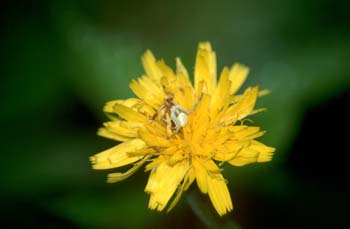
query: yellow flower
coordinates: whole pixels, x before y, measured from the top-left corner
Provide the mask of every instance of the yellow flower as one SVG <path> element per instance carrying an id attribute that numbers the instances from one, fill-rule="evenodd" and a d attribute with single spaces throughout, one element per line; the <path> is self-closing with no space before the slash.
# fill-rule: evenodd
<path id="1" fill-rule="evenodd" d="M 258 127 L 243 125 L 243 119 L 264 109 L 254 109 L 257 97 L 267 93 L 266 89 L 259 92 L 259 87 L 249 87 L 241 94 L 236 94 L 248 75 L 249 69 L 243 65 L 235 64 L 230 68 L 224 67 L 217 83 L 216 55 L 208 42 L 199 43 L 194 72 L 194 86 L 190 81 L 188 73 L 179 58 L 176 59 L 176 73 L 161 60 L 156 60 L 150 51 L 146 51 L 142 58 L 142 62 L 146 73 L 130 83 L 130 87 L 137 97 L 124 100 L 109 101 L 105 106 L 104 110 L 110 119 L 97 133 L 101 136 L 123 142 L 90 158 L 94 169 L 110 169 L 132 164 L 131 168 L 123 173 L 110 173 L 106 182 L 117 182 L 129 177 L 145 163 L 145 171 L 151 171 L 145 191 L 150 194 L 149 208 L 161 211 L 165 208 L 172 196 L 177 192 L 168 210 L 175 206 L 181 195 L 195 180 L 202 193 L 207 193 L 214 207 L 220 216 L 234 209 L 224 176 L 223 178 L 221 166 L 225 161 L 234 166 L 242 166 L 250 163 L 270 161 L 275 149 L 254 140 L 266 133 Z"/>

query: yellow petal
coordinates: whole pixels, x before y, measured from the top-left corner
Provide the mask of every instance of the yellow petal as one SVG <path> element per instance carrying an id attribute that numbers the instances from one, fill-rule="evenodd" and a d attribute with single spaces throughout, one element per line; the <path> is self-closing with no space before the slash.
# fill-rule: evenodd
<path id="1" fill-rule="evenodd" d="M 147 93 L 147 89 L 142 86 L 137 80 L 132 79 L 132 80 L 129 84 L 129 86 L 135 95 L 146 102 L 147 103 L 151 105 L 152 103 L 153 105 L 153 101 L 151 101 L 151 103 L 148 101 L 153 99 L 149 97 L 151 96 L 151 95 Z"/>
<path id="2" fill-rule="evenodd" d="M 228 125 L 242 119 L 247 116 L 253 111 L 258 94 L 259 89 L 257 88 L 259 87 L 250 87 L 245 90 L 241 100 L 235 104 L 231 105 L 223 114 L 220 121 L 221 122 L 227 125 Z"/>
<path id="3" fill-rule="evenodd" d="M 232 138 L 239 140 L 244 140 L 253 139 L 261 136 L 266 132 L 264 131 L 260 131 L 260 127 L 250 126 L 245 126 L 241 125 L 243 126 L 229 126 L 228 129 L 231 133 L 232 132 L 234 137 Z"/>
<path id="4" fill-rule="evenodd" d="M 181 86 L 177 86 L 175 89 L 174 98 L 175 103 L 182 106 L 184 108 L 189 111 L 193 107 L 194 103 L 193 88 L 189 86 L 184 86 L 186 87 Z"/>
<path id="5" fill-rule="evenodd" d="M 156 63 L 156 60 L 153 54 L 150 50 L 147 50 L 141 58 L 144 69 L 148 76 L 156 82 L 159 83 L 162 75 L 161 71 L 158 67 Z"/>
<path id="6" fill-rule="evenodd" d="M 168 165 L 173 166 L 177 163 L 183 160 L 184 160 L 184 158 L 183 151 L 181 151 L 177 150 L 168 160 Z"/>
<path id="7" fill-rule="evenodd" d="M 162 73 L 162 77 L 165 76 L 169 81 L 173 81 L 177 79 L 176 78 L 174 71 L 167 65 L 166 64 L 164 60 L 160 60 L 156 62 L 156 63 L 158 67 L 161 71 Z"/>
<path id="8" fill-rule="evenodd" d="M 204 94 L 198 106 L 193 113 L 189 115 L 189 122 L 191 126 L 192 130 L 192 142 L 196 143 L 200 141 L 198 140 L 201 139 L 203 135 L 206 131 L 208 129 L 210 118 L 208 115 L 209 111 L 210 103 L 210 99 L 211 99 L 209 95 Z"/>
<path id="9" fill-rule="evenodd" d="M 153 155 L 157 154 L 158 150 L 157 152 L 154 148 L 151 147 L 147 147 L 149 148 L 144 148 L 130 152 L 127 153 L 130 157 L 139 156 Z"/>
<path id="10" fill-rule="evenodd" d="M 148 119 L 145 116 L 138 112 L 126 106 L 116 103 L 113 108 L 114 108 L 114 112 L 118 114 L 119 116 L 128 121 L 137 122 L 144 122 Z"/>
<path id="11" fill-rule="evenodd" d="M 245 81 L 249 73 L 249 68 L 243 65 L 237 63 L 235 64 L 234 64 L 230 70 L 229 77 L 229 79 L 231 82 L 230 94 L 235 94 L 239 89 Z"/>
<path id="12" fill-rule="evenodd" d="M 145 170 L 144 170 L 145 172 L 155 169 L 166 160 L 164 156 L 160 155 L 159 157 L 152 159 L 152 161 L 145 166 Z"/>
<path id="13" fill-rule="evenodd" d="M 163 76 L 165 77 L 161 77 L 160 82 L 165 94 L 167 95 L 172 94 L 174 94 L 177 87 L 178 86 L 176 82 L 176 79 L 174 78 Z"/>
<path id="14" fill-rule="evenodd" d="M 171 203 L 168 209 L 167 208 L 167 212 L 171 211 L 173 209 L 180 199 L 183 192 L 184 191 L 186 191 L 193 182 L 195 178 L 194 175 L 193 169 L 191 169 L 186 172 L 186 173 L 183 181 L 179 188 L 178 187 L 176 195 L 174 199 Z"/>
<path id="15" fill-rule="evenodd" d="M 151 133 L 144 129 L 140 129 L 138 133 L 140 138 L 149 146 L 162 147 L 167 147 L 171 146 L 171 142 L 168 140 L 162 137 L 151 134 Z"/>
<path id="16" fill-rule="evenodd" d="M 193 166 L 196 172 L 196 177 L 197 183 L 200 189 L 204 193 L 208 193 L 212 203 L 219 214 L 221 216 L 232 210 L 233 210 L 232 202 L 225 180 L 221 174 L 220 170 L 215 163 L 211 160 L 201 161 L 193 160 Z"/>
<path id="17" fill-rule="evenodd" d="M 139 109 L 138 111 L 143 114 L 146 114 L 147 117 L 152 117 L 154 116 L 156 112 L 154 108 L 150 105 L 146 103 L 141 103 L 137 105 L 138 109 Z"/>
<path id="18" fill-rule="evenodd" d="M 187 109 L 191 109 L 194 103 L 193 102 L 193 96 L 194 90 L 191 82 L 189 78 L 188 73 L 186 69 L 183 65 L 180 58 L 176 58 L 176 62 L 177 88 L 178 92 L 179 90 L 177 97 L 181 97 L 181 101 L 178 101 L 180 105 Z"/>
<path id="19" fill-rule="evenodd" d="M 208 177 L 208 194 L 214 207 L 220 216 L 221 216 L 233 210 L 232 200 L 231 199 L 225 180 L 221 174 L 209 174 Z"/>
<path id="20" fill-rule="evenodd" d="M 246 144 L 242 144 L 238 142 L 230 141 L 220 146 L 216 147 L 216 152 L 212 159 L 214 159 L 218 161 L 227 162 L 225 161 L 230 161 L 235 158 L 238 153 L 241 149 L 245 147 Z"/>
<path id="21" fill-rule="evenodd" d="M 249 114 L 252 115 L 257 114 L 258 113 L 267 111 L 267 108 L 258 108 L 260 109 L 255 109 Z"/>
<path id="22" fill-rule="evenodd" d="M 155 110 L 152 107 L 141 100 L 137 98 L 129 98 L 131 99 L 123 100 L 115 100 L 107 102 L 104 107 L 103 110 L 111 120 L 117 120 L 119 119 L 118 116 L 113 115 L 115 114 L 114 108 L 115 104 L 120 104 L 133 109 L 134 110 L 138 111 L 141 113 L 145 114 L 150 117 L 151 117 L 155 114 Z"/>
<path id="23" fill-rule="evenodd" d="M 259 91 L 259 92 L 258 96 L 261 97 L 262 97 L 271 93 L 271 91 L 267 89 L 266 89 Z"/>
<path id="24" fill-rule="evenodd" d="M 93 169 L 107 169 L 114 168 L 126 165 L 134 162 L 139 160 L 144 156 L 140 156 L 130 157 L 127 152 L 132 152 L 138 150 L 139 150 L 145 147 L 145 143 L 142 140 L 138 139 L 133 139 L 120 144 L 114 147 L 97 154 L 89 158 L 91 159 Z"/>
<path id="25" fill-rule="evenodd" d="M 183 181 L 179 188 L 177 190 L 175 197 L 169 206 L 167 210 L 167 213 L 171 211 L 179 201 L 182 195 L 183 191 L 185 191 L 184 188 L 185 187 L 184 182 L 186 181 Z M 186 177 L 185 178 L 186 180 Z"/>
<path id="26" fill-rule="evenodd" d="M 251 145 L 250 147 L 251 149 L 256 151 L 259 152 L 258 159 L 257 157 L 257 162 L 267 162 L 272 160 L 273 152 L 275 152 L 275 148 L 264 145 L 264 144 L 257 141 L 253 140 Z"/>
<path id="27" fill-rule="evenodd" d="M 208 130 L 205 137 L 205 142 L 215 145 L 219 145 L 227 141 L 227 140 L 233 136 L 233 134 L 227 129 L 230 127 L 215 127 L 217 128 L 212 128 L 208 129 Z"/>
<path id="28" fill-rule="evenodd" d="M 195 172 L 196 181 L 198 186 L 202 193 L 204 193 L 204 194 L 208 192 L 208 185 L 207 178 L 208 176 L 207 171 L 201 163 L 201 162 L 195 159 L 192 160 L 194 170 Z"/>
<path id="29" fill-rule="evenodd" d="M 102 127 L 103 128 L 99 128 L 97 132 L 97 135 L 111 139 L 123 142 L 129 140 L 130 140 L 130 138 L 125 136 L 120 135 L 106 128 Z"/>
<path id="30" fill-rule="evenodd" d="M 134 106 L 141 101 L 142 100 L 140 100 L 136 98 L 128 98 L 130 99 L 122 100 L 116 100 L 110 101 L 106 103 L 103 109 L 104 112 L 112 113 L 114 112 L 114 108 L 115 104 L 121 104 L 125 106 L 130 108 Z"/>
<path id="31" fill-rule="evenodd" d="M 211 110 L 212 114 L 216 114 L 223 106 L 226 99 L 228 97 L 231 84 L 231 83 L 228 78 L 229 74 L 229 71 L 227 67 L 225 67 L 222 72 L 220 76 L 219 82 L 217 88 L 216 88 L 212 98 L 211 105 Z"/>
<path id="32" fill-rule="evenodd" d="M 186 172 L 189 168 L 188 161 L 184 161 L 173 166 L 169 166 L 167 163 L 163 163 L 154 169 L 152 171 L 145 189 L 145 192 L 150 193 L 151 197 L 149 203 L 149 208 L 153 209 L 157 209 L 159 211 L 163 210 L 166 205 L 171 197 L 174 193 L 183 179 Z"/>
<path id="33" fill-rule="evenodd" d="M 229 100 L 231 104 L 237 103 L 238 102 L 242 100 L 243 96 L 243 94 L 238 94 L 240 95 L 230 95 L 230 96 Z M 270 92 L 271 94 L 271 91 L 267 89 L 263 89 L 265 90 L 260 90 L 258 93 L 258 97 L 262 97 L 269 94 Z"/>
<path id="34" fill-rule="evenodd" d="M 182 83 L 188 85 L 186 86 L 190 86 L 191 82 L 190 84 L 188 72 L 187 70 L 182 63 L 181 59 L 180 58 L 176 58 L 176 73 L 179 78 L 180 78 Z"/>
<path id="35" fill-rule="evenodd" d="M 249 146 L 246 147 L 239 151 L 235 157 L 233 159 L 228 162 L 231 164 L 237 166 L 241 166 L 252 163 L 259 162 L 266 162 L 271 160 L 273 155 L 274 150 L 276 149 L 272 147 L 269 147 L 257 141 L 253 140 L 252 140 Z"/>
<path id="36" fill-rule="evenodd" d="M 157 109 L 158 109 L 163 102 L 164 96 L 164 94 L 162 90 L 157 86 L 147 77 L 142 77 L 144 78 L 139 78 L 139 81 L 133 80 L 130 82 L 129 86 L 132 90 L 136 96 L 137 96 L 148 104 Z"/>
<path id="37" fill-rule="evenodd" d="M 189 189 L 189 188 L 196 178 L 196 174 L 194 169 L 193 168 L 192 166 L 187 172 L 186 177 L 188 178 L 184 180 L 184 189 L 185 191 Z"/>
<path id="38" fill-rule="evenodd" d="M 142 127 L 142 125 L 141 123 L 133 122 L 129 122 L 118 120 L 113 120 L 115 121 L 106 122 L 104 125 L 110 130 L 122 136 L 133 138 L 137 137 L 137 132 L 140 127 Z"/>
<path id="39" fill-rule="evenodd" d="M 146 76 L 142 76 L 139 80 L 140 84 L 147 90 L 152 92 L 155 97 L 159 97 L 163 98 L 164 97 L 164 93 L 161 87 L 157 84 L 150 78 Z"/>
<path id="40" fill-rule="evenodd" d="M 129 177 L 137 171 L 150 157 L 146 157 L 134 164 L 135 165 L 126 172 L 122 173 L 112 173 L 108 174 L 107 182 L 109 183 L 113 183 L 121 181 L 128 178 Z"/>
<path id="41" fill-rule="evenodd" d="M 249 148 L 242 148 L 238 153 L 234 158 L 235 159 L 230 160 L 229 163 L 236 166 L 241 166 L 256 162 L 259 155 L 259 152 L 251 149 Z"/>
<path id="42" fill-rule="evenodd" d="M 195 80 L 195 87 L 197 95 L 199 97 L 202 92 L 204 93 L 212 95 L 216 86 L 216 70 L 217 72 L 216 65 L 216 55 L 214 51 L 213 51 L 209 42 L 203 42 L 199 44 L 196 59 L 194 76 Z M 205 86 L 202 91 L 200 86 L 199 86 L 201 82 L 204 82 Z"/>
<path id="43" fill-rule="evenodd" d="M 166 127 L 159 123 L 159 122 L 152 120 L 148 122 L 144 124 L 143 123 L 144 128 L 150 133 L 154 135 L 161 136 L 166 136 L 167 132 Z"/>
<path id="44" fill-rule="evenodd" d="M 174 155 L 178 150 L 178 147 L 175 145 L 171 145 L 173 146 L 170 146 L 161 151 L 161 154 L 165 156 L 170 157 Z M 169 165 L 169 162 L 168 163 Z"/>

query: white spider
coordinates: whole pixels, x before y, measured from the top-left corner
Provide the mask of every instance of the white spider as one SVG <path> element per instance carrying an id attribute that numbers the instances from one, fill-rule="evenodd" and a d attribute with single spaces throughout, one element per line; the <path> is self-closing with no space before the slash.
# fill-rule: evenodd
<path id="1" fill-rule="evenodd" d="M 184 108 L 179 105 L 173 105 L 170 109 L 170 118 L 174 124 L 175 126 L 175 133 L 177 133 L 180 129 L 186 125 L 188 121 L 188 117 L 187 116 L 189 113 Z"/>
<path id="2" fill-rule="evenodd" d="M 188 120 L 188 115 L 194 111 L 198 105 L 202 98 L 202 96 L 201 96 L 194 106 L 188 111 L 183 108 L 182 106 L 174 104 L 170 109 L 170 118 L 173 123 L 174 123 L 175 127 L 175 133 L 178 133 L 179 130 L 187 124 Z"/>

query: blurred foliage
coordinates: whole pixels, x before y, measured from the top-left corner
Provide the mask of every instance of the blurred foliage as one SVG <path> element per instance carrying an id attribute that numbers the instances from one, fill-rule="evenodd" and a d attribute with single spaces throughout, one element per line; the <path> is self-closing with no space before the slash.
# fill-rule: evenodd
<path id="1" fill-rule="evenodd" d="M 2 203 L 2 223 L 9 226 L 28 225 L 82 227 L 179 227 L 185 225 L 197 228 L 203 226 L 191 211 L 184 200 L 168 215 L 147 210 L 148 197 L 143 191 L 148 176 L 141 172 L 126 181 L 112 185 L 104 183 L 105 172 L 92 171 L 87 157 L 112 146 L 116 143 L 96 136 L 95 132 L 105 118 L 101 109 L 107 100 L 133 96 L 127 84 L 143 72 L 140 60 L 141 53 L 148 48 L 173 67 L 176 56 L 181 56 L 189 71 L 193 71 L 195 52 L 199 41 L 210 40 L 217 53 L 218 69 L 235 61 L 251 66 L 251 74 L 245 85 L 257 85 L 271 90 L 272 94 L 260 99 L 257 106 L 269 108 L 268 112 L 254 116 L 255 123 L 268 131 L 262 141 L 278 149 L 272 163 L 256 164 L 240 168 L 224 167 L 236 209 L 232 216 L 245 227 L 254 227 L 263 222 L 257 215 L 261 214 L 253 201 L 262 196 L 267 202 L 280 201 L 289 206 L 299 199 L 307 199 L 310 195 L 308 186 L 304 186 L 291 174 L 286 165 L 298 135 L 303 131 L 301 125 L 307 110 L 329 102 L 349 89 L 350 30 L 347 10 L 349 6 L 338 1 L 256 1 L 205 0 L 183 1 L 51 1 L 38 2 L 22 1 L 8 1 L 1 6 L 1 80 L 0 89 L 2 138 L 0 138 L 2 157 L 0 195 Z M 277 210 L 270 206 L 266 220 L 272 225 Z M 311 225 L 312 219 L 305 219 L 306 225 Z M 23 215 L 23 220 L 18 221 L 18 215 Z M 334 120 L 324 120 L 324 124 Z M 340 206 L 326 205 L 335 208 Z"/>

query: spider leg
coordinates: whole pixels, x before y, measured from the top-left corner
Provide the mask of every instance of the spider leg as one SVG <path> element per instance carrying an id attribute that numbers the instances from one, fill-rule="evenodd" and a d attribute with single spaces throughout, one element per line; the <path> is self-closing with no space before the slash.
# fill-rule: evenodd
<path id="1" fill-rule="evenodd" d="M 203 97 L 203 94 L 201 94 L 200 98 L 198 100 L 188 112 L 187 110 L 187 114 L 190 114 L 191 113 L 197 108 Z"/>

